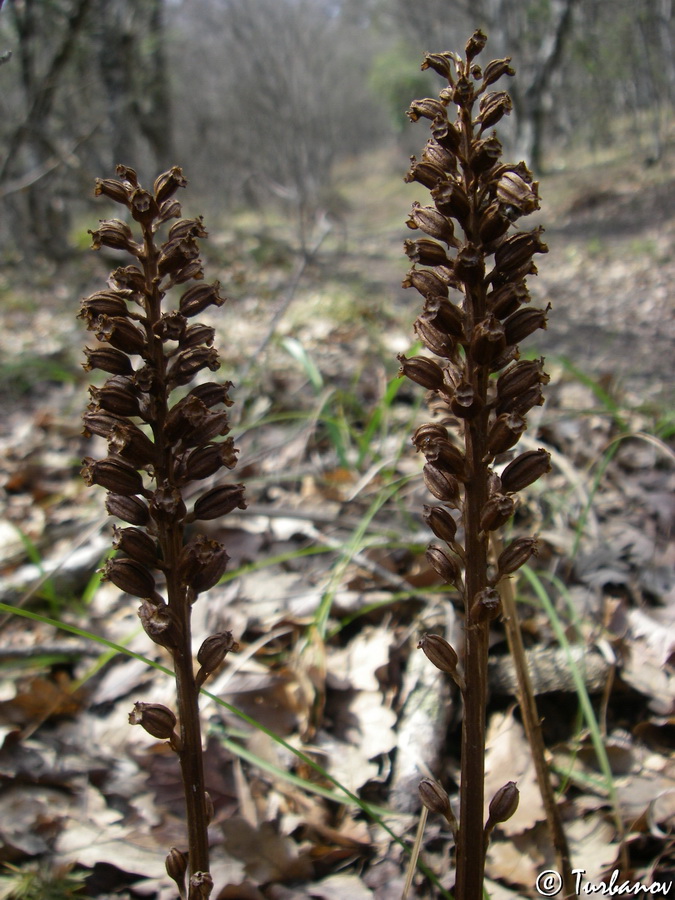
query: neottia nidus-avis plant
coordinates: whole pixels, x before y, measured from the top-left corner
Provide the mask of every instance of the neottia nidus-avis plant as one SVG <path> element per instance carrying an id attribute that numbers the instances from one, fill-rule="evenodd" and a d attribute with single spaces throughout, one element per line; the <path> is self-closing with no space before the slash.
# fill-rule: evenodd
<path id="1" fill-rule="evenodd" d="M 85 458 L 81 475 L 88 484 L 107 488 L 106 510 L 125 524 L 114 528 L 115 557 L 105 565 L 104 576 L 122 590 L 140 599 L 139 616 L 147 636 L 171 654 L 176 678 L 177 714 L 161 704 L 136 703 L 129 718 L 159 740 L 166 740 L 178 756 L 185 791 L 188 852 L 171 847 L 166 860 L 167 871 L 177 884 L 182 899 L 207 900 L 212 890 L 207 829 L 212 808 L 204 783 L 198 696 L 200 686 L 236 645 L 229 631 L 208 636 L 198 651 L 195 671 L 191 643 L 191 609 L 199 594 L 214 586 L 224 573 L 229 559 L 224 545 L 201 534 L 186 536 L 186 526 L 198 521 L 215 519 L 245 505 L 243 485 L 229 482 L 199 490 L 199 483 L 235 466 L 238 454 L 228 433 L 229 382 L 210 381 L 202 375 L 221 366 L 214 344 L 214 329 L 194 320 L 204 310 L 224 304 L 218 282 L 205 284 L 197 240 L 207 236 L 201 218 L 183 218 L 175 193 L 187 183 L 178 166 L 158 176 L 151 192 L 142 188 L 132 168 L 117 166 L 117 179 L 97 179 L 95 192 L 123 206 L 125 219 L 104 220 L 92 234 L 93 247 L 128 251 L 135 262 L 112 271 L 107 287 L 82 300 L 80 316 L 100 343 L 86 350 L 85 370 L 101 370 L 109 375 L 101 387 L 90 387 L 91 402 L 84 415 L 85 433 L 105 438 L 109 454 L 103 459 Z"/>
<path id="2" fill-rule="evenodd" d="M 489 626 L 502 612 L 498 583 L 521 567 L 537 549 L 535 538 L 516 538 L 490 563 L 490 534 L 502 528 L 517 510 L 517 494 L 550 469 L 549 454 L 542 448 L 518 454 L 514 449 L 526 428 L 527 412 L 543 402 L 542 386 L 548 381 L 541 360 L 520 360 L 519 343 L 545 325 L 547 310 L 532 306 L 525 279 L 537 272 L 533 257 L 547 251 L 540 229 L 522 230 L 519 221 L 539 207 L 537 187 L 525 163 L 502 163 L 502 146 L 492 129 L 512 108 L 508 93 L 491 88 L 502 76 L 515 74 L 508 58 L 492 60 L 482 67 L 476 61 L 487 40 L 479 30 L 468 40 L 463 57 L 451 52 L 426 54 L 422 68 L 435 70 L 446 82 L 438 97 L 415 100 L 407 113 L 412 121 L 427 119 L 432 133 L 419 160 L 413 157 L 405 181 L 417 182 L 430 190 L 432 205 L 413 204 L 407 226 L 427 236 L 405 241 L 405 252 L 413 264 L 403 283 L 421 293 L 425 305 L 414 325 L 415 334 L 429 353 L 410 358 L 400 357 L 402 373 L 429 391 L 434 420 L 417 428 L 412 441 L 425 458 L 424 481 L 434 500 L 424 509 L 424 518 L 437 539 L 427 548 L 428 561 L 444 582 L 454 588 L 464 607 L 463 675 L 458 672 L 458 653 L 439 636 L 426 635 L 419 644 L 433 663 L 455 678 L 463 696 L 460 813 L 456 834 L 456 879 L 454 895 L 457 900 L 481 900 L 487 838 L 494 825 L 512 815 L 517 805 L 517 787 L 509 781 L 492 800 L 488 821 L 484 823 L 484 766 Z"/>

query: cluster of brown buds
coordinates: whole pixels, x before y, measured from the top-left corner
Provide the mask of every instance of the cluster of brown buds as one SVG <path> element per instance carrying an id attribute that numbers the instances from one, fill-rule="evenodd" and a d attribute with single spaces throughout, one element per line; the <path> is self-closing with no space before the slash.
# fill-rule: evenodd
<path id="1" fill-rule="evenodd" d="M 539 208 L 537 186 L 525 163 L 509 164 L 501 161 L 502 147 L 491 127 L 512 109 L 508 93 L 489 89 L 501 76 L 514 74 L 509 58 L 493 60 L 482 67 L 475 62 L 487 40 L 479 30 L 468 40 L 463 57 L 450 52 L 426 54 L 422 69 L 432 69 L 447 81 L 438 98 L 415 100 L 407 113 L 412 120 L 429 119 L 431 134 L 419 161 L 413 156 L 405 181 L 418 182 L 430 190 L 433 205 L 414 204 L 406 225 L 429 236 L 405 241 L 405 251 L 413 265 L 402 284 L 417 290 L 424 299 L 424 308 L 414 325 L 415 334 L 430 354 L 399 358 L 403 374 L 430 391 L 435 420 L 416 429 L 412 443 L 425 456 L 424 482 L 436 501 L 424 509 L 424 518 L 438 540 L 427 549 L 427 560 L 443 581 L 457 590 L 465 607 L 464 675 L 457 674 L 458 654 L 442 639 L 423 640 L 420 645 L 434 663 L 454 677 L 464 697 L 461 810 L 458 834 L 456 898 L 481 897 L 484 856 L 483 767 L 489 623 L 502 612 L 498 582 L 521 567 L 536 550 L 535 538 L 516 538 L 489 567 L 489 536 L 508 522 L 516 508 L 516 494 L 550 469 L 549 455 L 543 448 L 510 456 L 525 429 L 527 412 L 543 402 L 542 386 L 548 381 L 541 360 L 519 360 L 519 342 L 546 325 L 546 310 L 532 307 L 525 277 L 536 273 L 533 256 L 547 251 L 539 229 L 513 230 L 514 223 Z"/>
<path id="2" fill-rule="evenodd" d="M 235 466 L 237 452 L 228 436 L 229 382 L 219 383 L 197 377 L 206 370 L 215 371 L 221 366 L 214 344 L 214 329 L 193 320 L 205 309 L 225 303 L 217 283 L 205 284 L 197 239 L 207 237 L 201 218 L 181 218 L 181 207 L 174 195 L 187 182 L 177 166 L 157 177 L 152 193 L 142 188 L 133 169 L 118 165 L 117 179 L 97 179 L 95 191 L 121 205 L 137 230 L 121 218 L 104 221 L 92 233 L 93 247 L 127 251 L 135 261 L 112 271 L 107 287 L 82 300 L 80 316 L 101 344 L 86 350 L 85 370 L 101 370 L 109 375 L 101 387 L 90 387 L 91 402 L 84 416 L 85 433 L 106 439 L 109 453 L 104 459 L 85 458 L 82 475 L 87 484 L 107 488 L 106 511 L 126 524 L 114 529 L 114 546 L 119 552 L 104 568 L 104 576 L 120 589 L 140 599 L 139 617 L 149 638 L 172 654 L 176 676 L 178 719 L 171 710 L 158 704 L 137 704 L 129 717 L 152 735 L 167 740 L 179 756 L 186 795 L 189 853 L 178 884 L 182 897 L 208 897 L 209 865 L 207 832 L 209 801 L 204 789 L 198 688 L 236 645 L 228 631 L 207 637 L 196 656 L 200 668 L 194 675 L 191 642 L 191 608 L 199 594 L 214 586 L 224 574 L 229 559 L 223 544 L 199 533 L 188 538 L 185 527 L 196 521 L 215 519 L 245 505 L 243 485 L 232 483 L 211 487 L 195 497 L 195 484 Z M 166 862 L 173 878 L 181 867 L 175 863 L 181 853 L 173 848 Z M 181 291 L 176 305 L 167 310 L 165 300 L 174 287 Z M 186 896 L 183 879 L 190 872 Z M 166 228 L 163 241 L 157 237 Z"/>

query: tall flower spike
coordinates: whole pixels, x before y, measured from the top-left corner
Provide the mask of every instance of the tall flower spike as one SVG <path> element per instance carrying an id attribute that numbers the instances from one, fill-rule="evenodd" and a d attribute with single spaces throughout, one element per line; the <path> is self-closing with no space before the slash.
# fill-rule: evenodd
<path id="1" fill-rule="evenodd" d="M 219 283 L 205 284 L 196 240 L 207 236 L 201 219 L 180 218 L 182 210 L 173 195 L 188 183 L 177 166 L 158 176 L 151 193 L 142 188 L 133 169 L 119 165 L 116 179 L 98 179 L 95 192 L 123 206 L 134 227 L 121 219 L 104 220 L 92 234 L 94 249 L 104 246 L 129 251 L 135 262 L 112 272 L 108 287 L 82 300 L 80 317 L 103 346 L 86 349 L 85 371 L 101 370 L 109 375 L 102 386 L 90 388 L 92 400 L 84 417 L 86 432 L 107 439 L 109 455 L 101 460 L 84 458 L 82 475 L 87 484 L 108 488 L 107 512 L 133 527 L 115 528 L 114 547 L 122 554 L 106 564 L 103 575 L 122 590 L 141 599 L 139 618 L 149 638 L 172 653 L 176 680 L 178 716 L 164 706 L 137 703 L 130 718 L 155 737 L 168 739 L 179 758 L 185 791 L 188 844 L 187 854 L 172 847 L 167 858 L 171 876 L 179 885 L 187 874 L 191 896 L 207 898 L 211 890 L 207 828 L 210 814 L 204 786 L 198 688 L 237 644 L 228 631 L 207 638 L 200 651 L 198 679 L 194 673 L 191 643 L 191 607 L 199 594 L 215 585 L 225 571 L 229 559 L 223 545 L 202 535 L 185 537 L 185 525 L 198 519 L 213 519 L 245 506 L 243 484 L 221 484 L 197 494 L 189 511 L 187 500 L 195 494 L 196 482 L 236 466 L 236 452 L 228 432 L 229 383 L 205 382 L 189 387 L 204 369 L 215 372 L 220 366 L 212 328 L 195 322 L 194 317 L 225 302 Z M 184 285 L 175 303 L 168 304 L 172 288 Z M 175 218 L 162 243 L 159 231 Z"/>
<path id="2" fill-rule="evenodd" d="M 493 60 L 482 67 L 474 62 L 485 47 L 486 36 L 478 30 L 468 41 L 463 58 L 453 53 L 426 54 L 422 67 L 432 69 L 447 82 L 437 98 L 414 100 L 408 113 L 413 123 L 426 118 L 432 131 L 420 163 L 414 159 L 405 179 L 430 188 L 433 207 L 414 201 L 407 226 L 427 236 L 405 242 L 405 251 L 413 264 L 402 285 L 421 294 L 425 307 L 414 328 L 429 354 L 400 359 L 402 373 L 431 392 L 430 404 L 442 421 L 420 426 L 412 440 L 425 457 L 424 481 L 436 504 L 425 508 L 425 518 L 438 540 L 427 550 L 427 560 L 443 581 L 454 588 L 465 608 L 465 625 L 461 797 L 454 896 L 460 900 L 480 900 L 484 874 L 483 797 L 488 635 L 491 623 L 502 609 L 496 583 L 526 562 L 536 546 L 532 539 L 512 543 L 499 561 L 496 578 L 488 575 L 488 532 L 501 528 L 516 510 L 516 494 L 550 469 L 548 453 L 541 448 L 517 456 L 499 476 L 491 467 L 516 445 L 526 427 L 526 412 L 542 401 L 543 361 L 519 362 L 519 342 L 546 324 L 546 310 L 531 308 L 525 280 L 536 271 L 534 256 L 548 251 L 539 229 L 515 230 L 513 224 L 539 208 L 538 187 L 525 163 L 502 163 L 502 146 L 490 129 L 512 110 L 507 92 L 487 89 L 504 75 L 514 75 L 508 59 Z M 429 637 L 419 645 L 429 654 Z"/>

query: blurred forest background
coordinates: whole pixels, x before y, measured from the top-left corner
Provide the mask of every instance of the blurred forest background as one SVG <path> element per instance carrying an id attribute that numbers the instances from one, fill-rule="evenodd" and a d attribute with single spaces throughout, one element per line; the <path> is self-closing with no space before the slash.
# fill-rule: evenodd
<path id="1" fill-rule="evenodd" d="M 0 75 L 0 198 L 2 205 L 0 228 L 4 260 L 37 252 L 59 260 L 72 250 L 71 226 L 95 176 L 109 174 L 117 163 L 133 164 L 146 179 L 171 164 L 183 165 L 199 203 L 220 211 L 282 202 L 304 241 L 317 214 L 339 212 L 339 164 L 397 140 L 407 150 L 411 131 L 404 112 L 412 98 L 428 94 L 433 79 L 419 70 L 422 52 L 456 47 L 479 25 L 489 34 L 491 56 L 513 56 L 519 77 L 508 86 L 513 96 L 509 156 L 526 159 L 537 171 L 560 164 L 565 154 L 630 141 L 640 164 L 657 162 L 662 155 L 675 92 L 674 16 L 672 0 L 469 0 L 178 0 L 7 0 L 0 19 L 0 53 L 13 53 Z"/>

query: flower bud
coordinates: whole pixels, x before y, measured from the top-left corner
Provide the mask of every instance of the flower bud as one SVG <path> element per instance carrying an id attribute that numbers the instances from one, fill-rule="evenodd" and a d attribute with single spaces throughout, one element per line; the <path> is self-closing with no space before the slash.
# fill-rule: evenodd
<path id="1" fill-rule="evenodd" d="M 165 863 L 166 870 L 168 875 L 177 885 L 180 895 L 184 897 L 185 889 L 185 876 L 187 871 L 188 861 L 187 855 L 173 846 L 166 858 Z"/>
<path id="2" fill-rule="evenodd" d="M 436 536 L 449 544 L 453 543 L 455 539 L 457 527 L 457 523 L 449 511 L 445 507 L 425 505 L 423 515 L 424 520 Z"/>
<path id="3" fill-rule="evenodd" d="M 407 377 L 416 383 L 429 390 L 436 391 L 441 390 L 444 384 L 442 368 L 436 363 L 430 359 L 419 356 L 407 358 L 402 354 L 398 354 L 397 358 L 401 364 L 398 375 Z"/>
<path id="4" fill-rule="evenodd" d="M 501 597 L 498 591 L 494 588 L 486 588 L 476 594 L 471 605 L 469 616 L 471 622 L 476 624 L 491 621 L 500 615 L 502 611 L 502 606 Z"/>
<path id="5" fill-rule="evenodd" d="M 461 584 L 461 566 L 455 556 L 449 556 L 442 548 L 430 545 L 425 554 L 427 561 L 442 579 L 446 583 L 459 588 Z"/>
<path id="6" fill-rule="evenodd" d="M 174 611 L 163 602 L 144 598 L 138 610 L 138 615 L 144 630 L 154 643 L 171 650 L 178 646 L 179 640 L 179 628 Z"/>
<path id="7" fill-rule="evenodd" d="M 416 240 L 408 240 L 404 241 L 404 249 L 408 257 L 413 263 L 428 266 L 449 265 L 450 261 L 444 249 L 438 242 L 428 239 L 420 239 Z"/>
<path id="8" fill-rule="evenodd" d="M 510 96 L 503 91 L 485 93 L 481 98 L 479 107 L 481 111 L 475 120 L 474 124 L 479 125 L 481 132 L 494 125 L 505 115 L 509 115 L 512 110 L 512 102 Z"/>
<path id="9" fill-rule="evenodd" d="M 438 329 L 456 338 L 462 338 L 464 334 L 466 316 L 463 310 L 450 300 L 440 297 L 430 297 L 426 299 L 424 310 L 424 316 Z"/>
<path id="10" fill-rule="evenodd" d="M 123 521 L 136 526 L 144 526 L 148 524 L 149 520 L 149 511 L 147 505 L 136 496 L 127 496 L 110 493 L 108 493 L 105 505 L 109 515 L 115 516 Z"/>
<path id="11" fill-rule="evenodd" d="M 169 372 L 169 378 L 172 387 L 187 384 L 197 372 L 204 368 L 208 368 L 212 371 L 216 371 L 220 366 L 218 352 L 213 348 L 198 346 L 180 352 L 175 358 Z"/>
<path id="12" fill-rule="evenodd" d="M 105 196 L 121 204 L 128 205 L 130 192 L 127 186 L 114 179 L 101 179 L 97 178 L 95 181 L 95 187 L 94 192 L 95 196 Z"/>
<path id="13" fill-rule="evenodd" d="M 152 568 L 159 565 L 157 543 L 147 534 L 138 528 L 125 528 L 121 529 L 117 526 L 113 526 L 113 547 L 145 566 Z"/>
<path id="14" fill-rule="evenodd" d="M 90 385 L 89 390 L 91 397 L 101 409 L 121 417 L 136 416 L 140 414 L 139 392 L 130 377 L 117 375 L 107 379 L 101 389 Z"/>
<path id="15" fill-rule="evenodd" d="M 551 470 L 550 454 L 546 450 L 541 449 L 525 452 L 512 461 L 501 474 L 502 488 L 505 493 L 515 493 L 526 487 Z"/>
<path id="16" fill-rule="evenodd" d="M 185 454 L 179 458 L 175 471 L 177 481 L 182 482 L 206 478 L 216 473 L 220 468 L 225 467 L 231 469 L 235 467 L 237 462 L 237 451 L 231 438 L 219 443 L 209 443 L 203 446 L 198 446 L 188 454 Z"/>
<path id="17" fill-rule="evenodd" d="M 177 719 L 174 713 L 164 705 L 137 701 L 132 711 L 129 715 L 129 724 L 134 725 L 139 724 L 152 736 L 162 740 L 170 740 L 174 735 L 174 731 L 177 724 Z"/>
<path id="18" fill-rule="evenodd" d="M 538 308 L 526 308 L 518 310 L 508 317 L 505 322 L 505 335 L 507 344 L 512 345 L 518 343 L 538 329 L 545 329 L 547 320 L 546 311 Z"/>
<path id="19" fill-rule="evenodd" d="M 486 532 L 496 530 L 503 526 L 513 514 L 515 510 L 515 501 L 511 498 L 502 493 L 498 493 L 489 498 L 481 511 L 480 524 L 481 529 Z"/>
<path id="20" fill-rule="evenodd" d="M 418 643 L 417 648 L 422 650 L 434 666 L 445 673 L 454 677 L 457 671 L 458 657 L 455 651 L 452 647 L 445 639 L 438 635 L 425 633 Z"/>
<path id="21" fill-rule="evenodd" d="M 477 248 L 470 244 L 466 244 L 458 253 L 455 262 L 454 270 L 457 278 L 469 286 L 478 284 L 482 282 L 485 274 L 485 263 L 483 253 Z"/>
<path id="22" fill-rule="evenodd" d="M 525 360 L 517 362 L 504 371 L 497 380 L 497 399 L 499 405 L 505 405 L 512 399 L 526 392 L 535 385 L 548 383 L 549 377 L 543 370 L 543 359 L 534 360 Z"/>
<path id="23" fill-rule="evenodd" d="M 415 181 L 432 190 L 438 182 L 446 178 L 445 172 L 433 162 L 425 161 L 417 162 L 415 157 L 411 157 L 411 166 L 404 178 L 404 182 L 409 183 Z"/>
<path id="24" fill-rule="evenodd" d="M 121 419 L 114 423 L 108 435 L 108 445 L 111 453 L 117 454 L 127 460 L 133 465 L 139 468 L 157 462 L 158 451 L 156 446 L 150 438 L 137 426 L 125 419 Z M 88 428 L 92 430 L 89 424 L 90 420 L 89 414 L 85 414 L 83 418 Z"/>
<path id="25" fill-rule="evenodd" d="M 83 366 L 86 372 L 96 369 L 118 375 L 129 375 L 133 373 L 133 367 L 127 355 L 120 351 L 110 347 L 92 349 L 85 347 L 84 351 L 87 359 Z"/>
<path id="26" fill-rule="evenodd" d="M 516 282 L 509 281 L 509 282 L 491 291 L 487 296 L 488 307 L 491 311 L 493 315 L 500 319 L 505 319 L 520 308 L 521 305 L 530 302 L 530 296 L 524 281 Z"/>
<path id="27" fill-rule="evenodd" d="M 491 455 L 495 456 L 508 450 L 516 444 L 527 427 L 526 418 L 516 413 L 501 413 L 492 425 L 488 434 L 488 450 Z"/>
<path id="28" fill-rule="evenodd" d="M 432 464 L 428 463 L 423 467 L 423 476 L 426 487 L 437 499 L 450 503 L 456 503 L 459 498 L 459 482 L 453 475 Z"/>
<path id="29" fill-rule="evenodd" d="M 440 53 L 425 53 L 423 62 L 421 66 L 421 70 L 432 69 L 441 76 L 451 80 L 454 66 L 453 55 L 447 51 Z"/>
<path id="30" fill-rule="evenodd" d="M 486 364 L 491 362 L 502 352 L 506 345 L 504 326 L 493 316 L 489 316 L 474 327 L 471 340 L 471 353 L 475 361 L 481 364 Z"/>
<path id="31" fill-rule="evenodd" d="M 112 457 L 97 461 L 89 457 L 84 457 L 80 475 L 88 486 L 96 484 L 104 487 L 117 494 L 129 496 L 143 493 L 144 487 L 142 476 L 134 467 L 120 459 Z"/>
<path id="32" fill-rule="evenodd" d="M 445 216 L 452 216 L 463 225 L 471 211 L 469 200 L 465 190 L 458 181 L 445 180 L 434 187 L 430 192 L 438 211 Z"/>
<path id="33" fill-rule="evenodd" d="M 168 170 L 160 174 L 156 179 L 153 186 L 153 190 L 157 203 L 161 204 L 170 198 L 179 188 L 187 186 L 187 181 L 183 175 L 181 168 L 177 166 L 173 166 Z"/>
<path id="34" fill-rule="evenodd" d="M 82 300 L 78 318 L 87 319 L 90 323 L 94 322 L 97 318 L 103 315 L 118 316 L 124 317 L 128 315 L 128 309 L 123 294 L 119 292 L 110 290 L 96 292 Z"/>
<path id="35" fill-rule="evenodd" d="M 414 202 L 408 219 L 406 223 L 409 228 L 421 230 L 432 237 L 442 241 L 449 246 L 455 245 L 454 230 L 452 222 L 434 207 L 430 206 L 421 206 L 418 202 Z"/>
<path id="36" fill-rule="evenodd" d="M 436 782 L 429 778 L 424 778 L 419 782 L 418 789 L 422 803 L 429 811 L 447 817 L 450 810 L 450 803 L 449 798 L 445 790 Z"/>
<path id="37" fill-rule="evenodd" d="M 107 561 L 103 568 L 103 579 L 111 582 L 121 590 L 139 598 L 150 598 L 156 595 L 154 578 L 147 568 L 134 560 L 125 558 L 117 558 Z"/>
<path id="38" fill-rule="evenodd" d="M 226 302 L 226 298 L 222 297 L 219 293 L 220 282 L 217 281 L 212 284 L 198 284 L 188 289 L 181 297 L 179 303 L 179 309 L 182 315 L 189 317 L 197 315 L 210 306 L 220 307 Z"/>
<path id="39" fill-rule="evenodd" d="M 184 546 L 181 551 L 178 563 L 177 574 L 181 582 L 192 589 L 196 593 L 200 593 L 209 589 L 218 583 L 226 570 L 229 557 L 221 543 L 207 538 L 203 535 L 198 535 Z"/>
<path id="40" fill-rule="evenodd" d="M 438 328 L 432 325 L 426 315 L 422 315 L 416 319 L 413 325 L 414 332 L 424 345 L 436 355 L 443 358 L 450 359 L 455 356 L 457 344 L 455 338 L 442 331 Z"/>
<path id="41" fill-rule="evenodd" d="M 138 187 L 138 180 L 136 171 L 132 168 L 119 163 L 116 167 L 116 174 L 131 187 Z"/>
<path id="42" fill-rule="evenodd" d="M 522 537 L 514 540 L 501 552 L 497 561 L 498 577 L 502 577 L 514 572 L 527 562 L 532 555 L 536 555 L 538 551 L 538 541 L 536 537 Z"/>
<path id="43" fill-rule="evenodd" d="M 434 98 L 426 98 L 418 100 L 414 100 L 410 106 L 406 113 L 413 123 L 423 117 L 432 120 L 438 117 L 442 119 L 447 117 L 446 107 L 440 101 Z"/>
<path id="44" fill-rule="evenodd" d="M 497 824 L 506 821 L 513 816 L 517 809 L 519 804 L 519 792 L 515 782 L 509 781 L 495 793 L 489 805 L 489 813 L 488 820 L 486 824 L 486 831 L 489 832 Z"/>
<path id="45" fill-rule="evenodd" d="M 195 502 L 193 513 L 193 519 L 208 520 L 218 518 L 231 512 L 236 508 L 245 509 L 244 490 L 244 484 L 232 484 L 217 487 L 207 492 Z"/>
<path id="46" fill-rule="evenodd" d="M 482 52 L 487 42 L 487 36 L 479 29 L 477 29 L 468 40 L 465 49 L 466 57 L 468 62 L 470 62 L 478 55 Z"/>
<path id="47" fill-rule="evenodd" d="M 201 667 L 196 676 L 197 685 L 201 686 L 209 675 L 215 671 L 221 664 L 228 652 L 232 651 L 236 652 L 239 648 L 237 642 L 233 640 L 232 633 L 228 631 L 211 635 L 204 640 L 197 655 L 197 659 Z"/>
<path id="48" fill-rule="evenodd" d="M 154 220 L 159 211 L 155 198 L 147 191 L 139 187 L 131 193 L 130 202 L 129 206 L 134 220 L 139 222 L 148 224 Z"/>
<path id="49" fill-rule="evenodd" d="M 512 76 L 516 75 L 514 70 L 509 64 L 512 58 L 509 57 L 492 60 L 486 65 L 483 71 L 483 85 L 488 86 L 496 81 L 504 75 Z"/>
<path id="50" fill-rule="evenodd" d="M 457 387 L 451 402 L 451 407 L 452 411 L 458 418 L 467 419 L 471 419 L 478 415 L 482 409 L 483 405 L 481 399 L 476 393 L 472 385 L 463 380 Z"/>
<path id="51" fill-rule="evenodd" d="M 499 202 L 515 209 L 522 215 L 529 214 L 540 208 L 536 182 L 529 183 L 516 172 L 506 170 L 497 183 L 496 195 Z"/>
<path id="52" fill-rule="evenodd" d="M 423 450 L 428 446 L 430 441 L 444 440 L 448 440 L 448 433 L 447 428 L 437 423 L 428 423 L 418 427 L 414 433 L 412 438 L 412 442 L 418 451 Z"/>
<path id="53" fill-rule="evenodd" d="M 97 250 L 104 246 L 114 249 L 119 249 L 138 254 L 142 248 L 133 241 L 132 231 L 129 226 L 120 220 L 115 219 L 105 221 L 101 221 L 97 230 L 88 232 L 92 237 L 92 248 Z"/>
<path id="54" fill-rule="evenodd" d="M 412 269 L 407 274 L 402 283 L 403 288 L 408 288 L 413 287 L 425 298 L 448 297 L 448 287 L 437 274 L 430 270 L 424 269 Z"/>
<path id="55" fill-rule="evenodd" d="M 432 162 L 446 172 L 451 173 L 455 172 L 457 167 L 457 162 L 455 154 L 439 144 L 435 139 L 432 138 L 427 141 L 423 150 L 422 158 L 426 161 Z"/>

